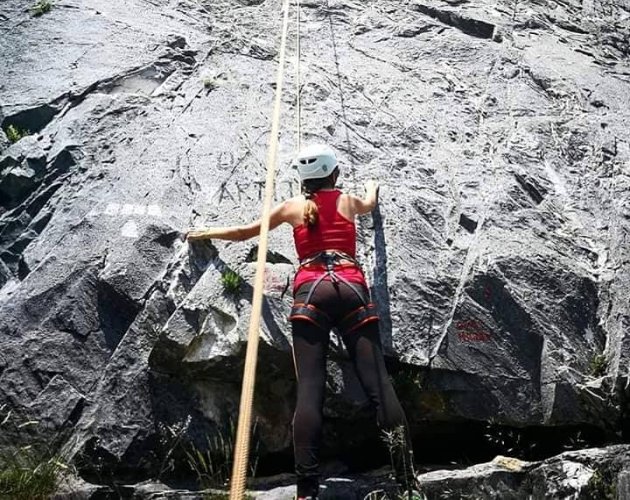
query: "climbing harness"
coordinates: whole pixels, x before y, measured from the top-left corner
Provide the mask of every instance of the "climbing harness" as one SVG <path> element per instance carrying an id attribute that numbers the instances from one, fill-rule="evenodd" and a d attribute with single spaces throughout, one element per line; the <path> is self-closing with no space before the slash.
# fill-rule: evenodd
<path id="1" fill-rule="evenodd" d="M 275 98 L 270 138 L 266 162 L 267 175 L 265 185 L 265 195 L 261 220 L 259 246 L 252 302 L 252 310 L 250 323 L 240 404 L 230 495 L 230 500 L 243 500 L 249 458 L 250 432 L 258 348 L 260 322 L 262 310 L 262 298 L 263 294 L 270 216 L 274 192 L 275 168 L 277 163 L 282 90 L 284 79 L 284 68 L 289 16 L 289 0 L 283 0 L 283 19 Z"/>
<path id="2" fill-rule="evenodd" d="M 345 316 L 336 326 L 341 336 L 350 333 L 366 323 L 379 320 L 374 303 L 364 297 L 357 287 L 335 272 L 335 266 L 345 266 L 340 261 L 345 260 L 349 261 L 351 266 L 356 266 L 361 269 L 360 265 L 356 259 L 346 253 L 334 250 L 327 250 L 303 259 L 300 263 L 300 269 L 320 260 L 326 267 L 321 276 L 316 280 L 311 285 L 305 302 L 295 303 L 290 313 L 289 320 L 305 320 L 311 322 L 327 333 L 335 325 L 328 314 L 310 303 L 312 297 L 316 289 L 328 275 L 336 287 L 341 283 L 350 288 L 360 299 L 363 304 Z"/>

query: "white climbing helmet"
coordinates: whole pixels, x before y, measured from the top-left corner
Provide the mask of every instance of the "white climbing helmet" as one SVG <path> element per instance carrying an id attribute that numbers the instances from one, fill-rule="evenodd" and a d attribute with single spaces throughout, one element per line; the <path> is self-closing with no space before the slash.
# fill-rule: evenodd
<path id="1" fill-rule="evenodd" d="M 333 150 L 328 146 L 320 144 L 314 144 L 302 149 L 293 163 L 297 168 L 301 180 L 324 178 L 328 176 L 333 172 L 337 165 L 337 159 Z"/>

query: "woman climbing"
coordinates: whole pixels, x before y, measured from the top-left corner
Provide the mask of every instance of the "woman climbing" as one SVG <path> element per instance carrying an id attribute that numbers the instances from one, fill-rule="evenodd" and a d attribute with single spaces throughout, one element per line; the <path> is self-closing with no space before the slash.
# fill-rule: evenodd
<path id="1" fill-rule="evenodd" d="M 409 495 L 415 482 L 411 447 L 407 422 L 386 370 L 380 342 L 378 320 L 375 305 L 371 302 L 366 281 L 361 268 L 355 259 L 356 251 L 355 217 L 371 212 L 377 203 L 378 183 L 368 180 L 364 200 L 334 189 L 339 173 L 335 153 L 328 146 L 314 145 L 302 150 L 295 161 L 302 184 L 302 194 L 277 205 L 270 213 L 270 231 L 283 223 L 291 224 L 300 265 L 294 280 L 294 304 L 289 318 L 292 324 L 293 350 L 297 382 L 297 402 L 293 424 L 294 449 L 298 500 L 317 499 L 319 487 L 319 460 L 322 437 L 323 406 L 326 375 L 326 361 L 331 327 L 337 327 L 363 388 L 376 412 L 379 427 L 385 431 L 396 432 L 401 436 L 393 454 L 396 480 Z M 258 235 L 262 224 L 258 221 L 245 226 L 191 230 L 186 236 L 190 240 L 213 238 L 232 240 L 244 240 Z"/>

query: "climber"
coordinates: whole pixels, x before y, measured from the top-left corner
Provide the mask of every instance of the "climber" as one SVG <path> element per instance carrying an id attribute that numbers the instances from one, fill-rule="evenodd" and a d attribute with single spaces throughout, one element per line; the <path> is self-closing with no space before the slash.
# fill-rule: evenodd
<path id="1" fill-rule="evenodd" d="M 319 458 L 322 439 L 323 404 L 326 375 L 326 359 L 331 328 L 336 327 L 347 349 L 359 379 L 376 413 L 379 427 L 386 431 L 397 431 L 402 438 L 393 455 L 397 482 L 410 494 L 415 483 L 412 452 L 407 421 L 386 370 L 380 341 L 378 317 L 375 305 L 371 302 L 366 281 L 359 263 L 355 260 L 356 244 L 355 217 L 371 212 L 377 203 L 378 183 L 368 180 L 364 199 L 340 192 L 334 188 L 340 172 L 334 151 L 327 146 L 313 145 L 300 152 L 295 162 L 302 184 L 302 194 L 283 202 L 271 210 L 270 230 L 285 222 L 292 226 L 295 244 L 300 263 L 293 285 L 294 304 L 289 318 L 292 326 L 294 361 L 298 386 L 293 431 L 298 500 L 317 499 L 319 487 Z M 191 241 L 209 238 L 244 240 L 258 235 L 262 224 L 258 221 L 244 226 L 190 230 L 186 238 Z"/>

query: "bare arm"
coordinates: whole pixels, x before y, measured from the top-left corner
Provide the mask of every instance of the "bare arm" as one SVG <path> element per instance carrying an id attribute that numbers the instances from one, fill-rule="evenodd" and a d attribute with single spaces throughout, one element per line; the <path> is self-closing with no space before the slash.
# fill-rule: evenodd
<path id="1" fill-rule="evenodd" d="M 250 224 L 241 226 L 234 226 L 204 229 L 197 229 L 191 230 L 186 234 L 187 239 L 191 241 L 207 239 L 219 239 L 237 241 L 246 240 L 259 235 L 261 226 L 261 219 Z M 269 229 L 273 230 L 282 223 L 287 221 L 288 206 L 287 202 L 283 202 L 272 209 L 270 216 L 270 224 Z"/>
<path id="2" fill-rule="evenodd" d="M 365 184 L 366 194 L 363 199 L 350 195 L 351 207 L 352 212 L 356 215 L 362 215 L 371 212 L 378 202 L 378 194 L 379 186 L 376 181 L 370 180 Z"/>

